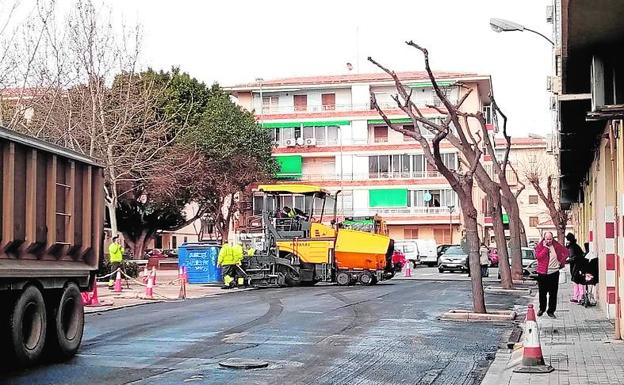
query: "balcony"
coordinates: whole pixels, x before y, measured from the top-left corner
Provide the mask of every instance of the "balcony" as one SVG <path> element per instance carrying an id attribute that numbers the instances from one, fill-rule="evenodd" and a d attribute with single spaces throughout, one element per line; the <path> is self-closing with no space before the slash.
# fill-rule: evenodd
<path id="1" fill-rule="evenodd" d="M 406 180 L 444 178 L 438 171 L 413 171 L 411 172 L 381 173 L 355 173 L 357 174 L 347 173 L 342 174 L 336 173 L 314 174 L 305 174 L 303 175 L 295 173 L 291 174 L 285 173 L 280 173 L 280 179 L 286 179 L 290 181 L 306 181 L 310 182 L 335 181 L 352 181 L 393 180 L 402 179 Z"/>
<path id="2" fill-rule="evenodd" d="M 308 105 L 304 106 L 298 105 L 264 105 L 261 110 L 259 103 L 255 102 L 251 108 L 258 113 L 261 111 L 260 115 L 307 113 L 316 113 L 331 112 L 335 111 L 340 112 L 365 111 L 374 111 L 374 110 L 370 103 L 358 104 L 346 104 L 324 105 Z M 395 101 L 378 101 L 379 106 L 384 110 L 399 110 Z M 423 102 L 416 102 L 416 105 L 420 108 L 427 109 L 429 105 L 433 105 L 440 106 L 440 103 L 434 103 L 427 101 Z M 457 102 L 452 100 L 453 103 Z"/>

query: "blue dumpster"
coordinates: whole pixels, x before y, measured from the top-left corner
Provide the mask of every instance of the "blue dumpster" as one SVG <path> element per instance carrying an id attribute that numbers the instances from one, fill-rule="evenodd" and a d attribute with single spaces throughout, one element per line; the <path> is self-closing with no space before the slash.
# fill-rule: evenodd
<path id="1" fill-rule="evenodd" d="M 214 242 L 199 242 L 193 243 L 190 242 L 182 244 L 179 248 L 179 266 L 183 266 L 187 268 L 188 278 L 188 282 L 192 284 L 217 283 L 222 283 L 222 273 L 221 268 L 217 267 L 217 262 L 220 246 Z"/>

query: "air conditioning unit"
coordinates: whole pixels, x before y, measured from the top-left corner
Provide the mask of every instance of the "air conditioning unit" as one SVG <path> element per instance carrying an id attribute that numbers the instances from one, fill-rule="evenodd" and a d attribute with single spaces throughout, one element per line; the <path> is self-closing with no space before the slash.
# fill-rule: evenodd
<path id="1" fill-rule="evenodd" d="M 292 147 L 296 146 L 296 139 L 292 138 L 293 139 L 286 139 L 284 142 L 285 146 L 288 147 Z"/>
<path id="2" fill-rule="evenodd" d="M 547 7 L 546 5 L 546 22 L 549 23 L 553 23 L 553 19 L 554 15 L 553 11 L 553 7 L 552 5 L 548 5 Z"/>
<path id="3" fill-rule="evenodd" d="M 305 146 L 315 146 L 316 144 L 316 139 L 314 138 L 307 138 L 303 140 L 305 141 L 304 142 Z"/>
<path id="4" fill-rule="evenodd" d="M 546 86 L 547 91 L 553 92 L 553 76 L 547 76 L 546 83 L 547 83 Z"/>

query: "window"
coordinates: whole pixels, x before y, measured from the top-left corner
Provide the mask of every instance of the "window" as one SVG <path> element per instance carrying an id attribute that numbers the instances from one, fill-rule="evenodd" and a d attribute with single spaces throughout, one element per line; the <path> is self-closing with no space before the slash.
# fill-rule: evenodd
<path id="1" fill-rule="evenodd" d="M 495 149 L 495 154 L 496 160 L 500 163 L 504 162 L 504 158 L 506 150 L 505 148 L 497 148 L 499 149 Z"/>
<path id="2" fill-rule="evenodd" d="M 326 144 L 330 145 L 334 145 L 338 143 L 338 127 L 336 126 L 328 126 L 327 129 L 327 142 Z"/>
<path id="3" fill-rule="evenodd" d="M 348 216 L 353 214 L 353 191 L 342 191 L 338 196 L 337 209 L 338 207 L 338 213 L 344 215 Z"/>
<path id="4" fill-rule="evenodd" d="M 424 155 L 420 154 L 418 155 L 413 155 L 412 158 L 412 164 L 413 176 L 417 178 L 421 178 L 425 176 L 424 174 L 425 168 L 425 160 Z"/>
<path id="5" fill-rule="evenodd" d="M 538 195 L 529 195 L 529 204 L 538 204 Z"/>
<path id="6" fill-rule="evenodd" d="M 307 111 L 307 95 L 294 95 L 294 110 L 297 111 Z"/>
<path id="7" fill-rule="evenodd" d="M 486 124 L 491 124 L 493 123 L 492 110 L 492 106 L 490 105 L 484 105 L 483 108 L 482 113 L 483 113 Z"/>
<path id="8" fill-rule="evenodd" d="M 322 110 L 335 110 L 336 106 L 335 101 L 335 94 L 333 93 L 329 93 L 327 94 L 323 94 L 321 95 L 322 103 Z"/>
<path id="9" fill-rule="evenodd" d="M 176 249 L 177 247 L 177 238 L 176 236 L 172 236 L 171 243 L 171 247 L 172 249 Z"/>
<path id="10" fill-rule="evenodd" d="M 374 129 L 374 142 L 377 143 L 384 143 L 388 142 L 388 127 L 384 126 L 375 126 Z"/>
<path id="11" fill-rule="evenodd" d="M 315 137 L 317 145 L 325 145 L 326 143 L 326 128 L 324 127 L 314 127 L 315 133 Z"/>
<path id="12" fill-rule="evenodd" d="M 418 228 L 405 228 L 404 231 L 404 239 L 418 239 Z"/>
<path id="13" fill-rule="evenodd" d="M 188 237 L 186 236 L 183 237 L 183 242 L 186 243 L 188 242 Z"/>
<path id="14" fill-rule="evenodd" d="M 276 112 L 278 111 L 279 103 L 279 97 L 277 96 L 264 96 L 262 99 L 262 113 L 267 113 Z"/>
<path id="15" fill-rule="evenodd" d="M 529 227 L 530 227 L 534 228 L 538 226 L 539 222 L 539 218 L 537 217 L 529 217 Z"/>
<path id="16" fill-rule="evenodd" d="M 454 170 L 457 168 L 456 163 L 456 153 L 443 153 L 445 154 L 441 154 L 441 157 L 443 162 L 446 167 L 452 170 Z"/>
<path id="17" fill-rule="evenodd" d="M 438 207 L 445 208 L 449 206 L 453 206 L 457 207 L 457 194 L 451 189 L 438 189 L 434 190 L 412 190 L 408 191 L 408 207 Z M 430 200 L 426 202 L 425 197 L 427 194 L 431 196 Z"/>
<path id="18" fill-rule="evenodd" d="M 447 244 L 451 243 L 451 234 L 450 229 L 434 229 L 434 238 L 436 241 L 437 245 L 443 244 Z"/>

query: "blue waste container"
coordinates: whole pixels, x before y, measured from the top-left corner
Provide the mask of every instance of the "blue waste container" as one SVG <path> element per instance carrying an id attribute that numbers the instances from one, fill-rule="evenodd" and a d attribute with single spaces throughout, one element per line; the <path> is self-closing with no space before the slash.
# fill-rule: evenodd
<path id="1" fill-rule="evenodd" d="M 179 246 L 179 266 L 187 267 L 188 282 L 192 284 L 218 283 L 222 283 L 222 272 L 221 268 L 217 267 L 217 263 L 220 246 L 214 242 L 187 242 Z"/>

